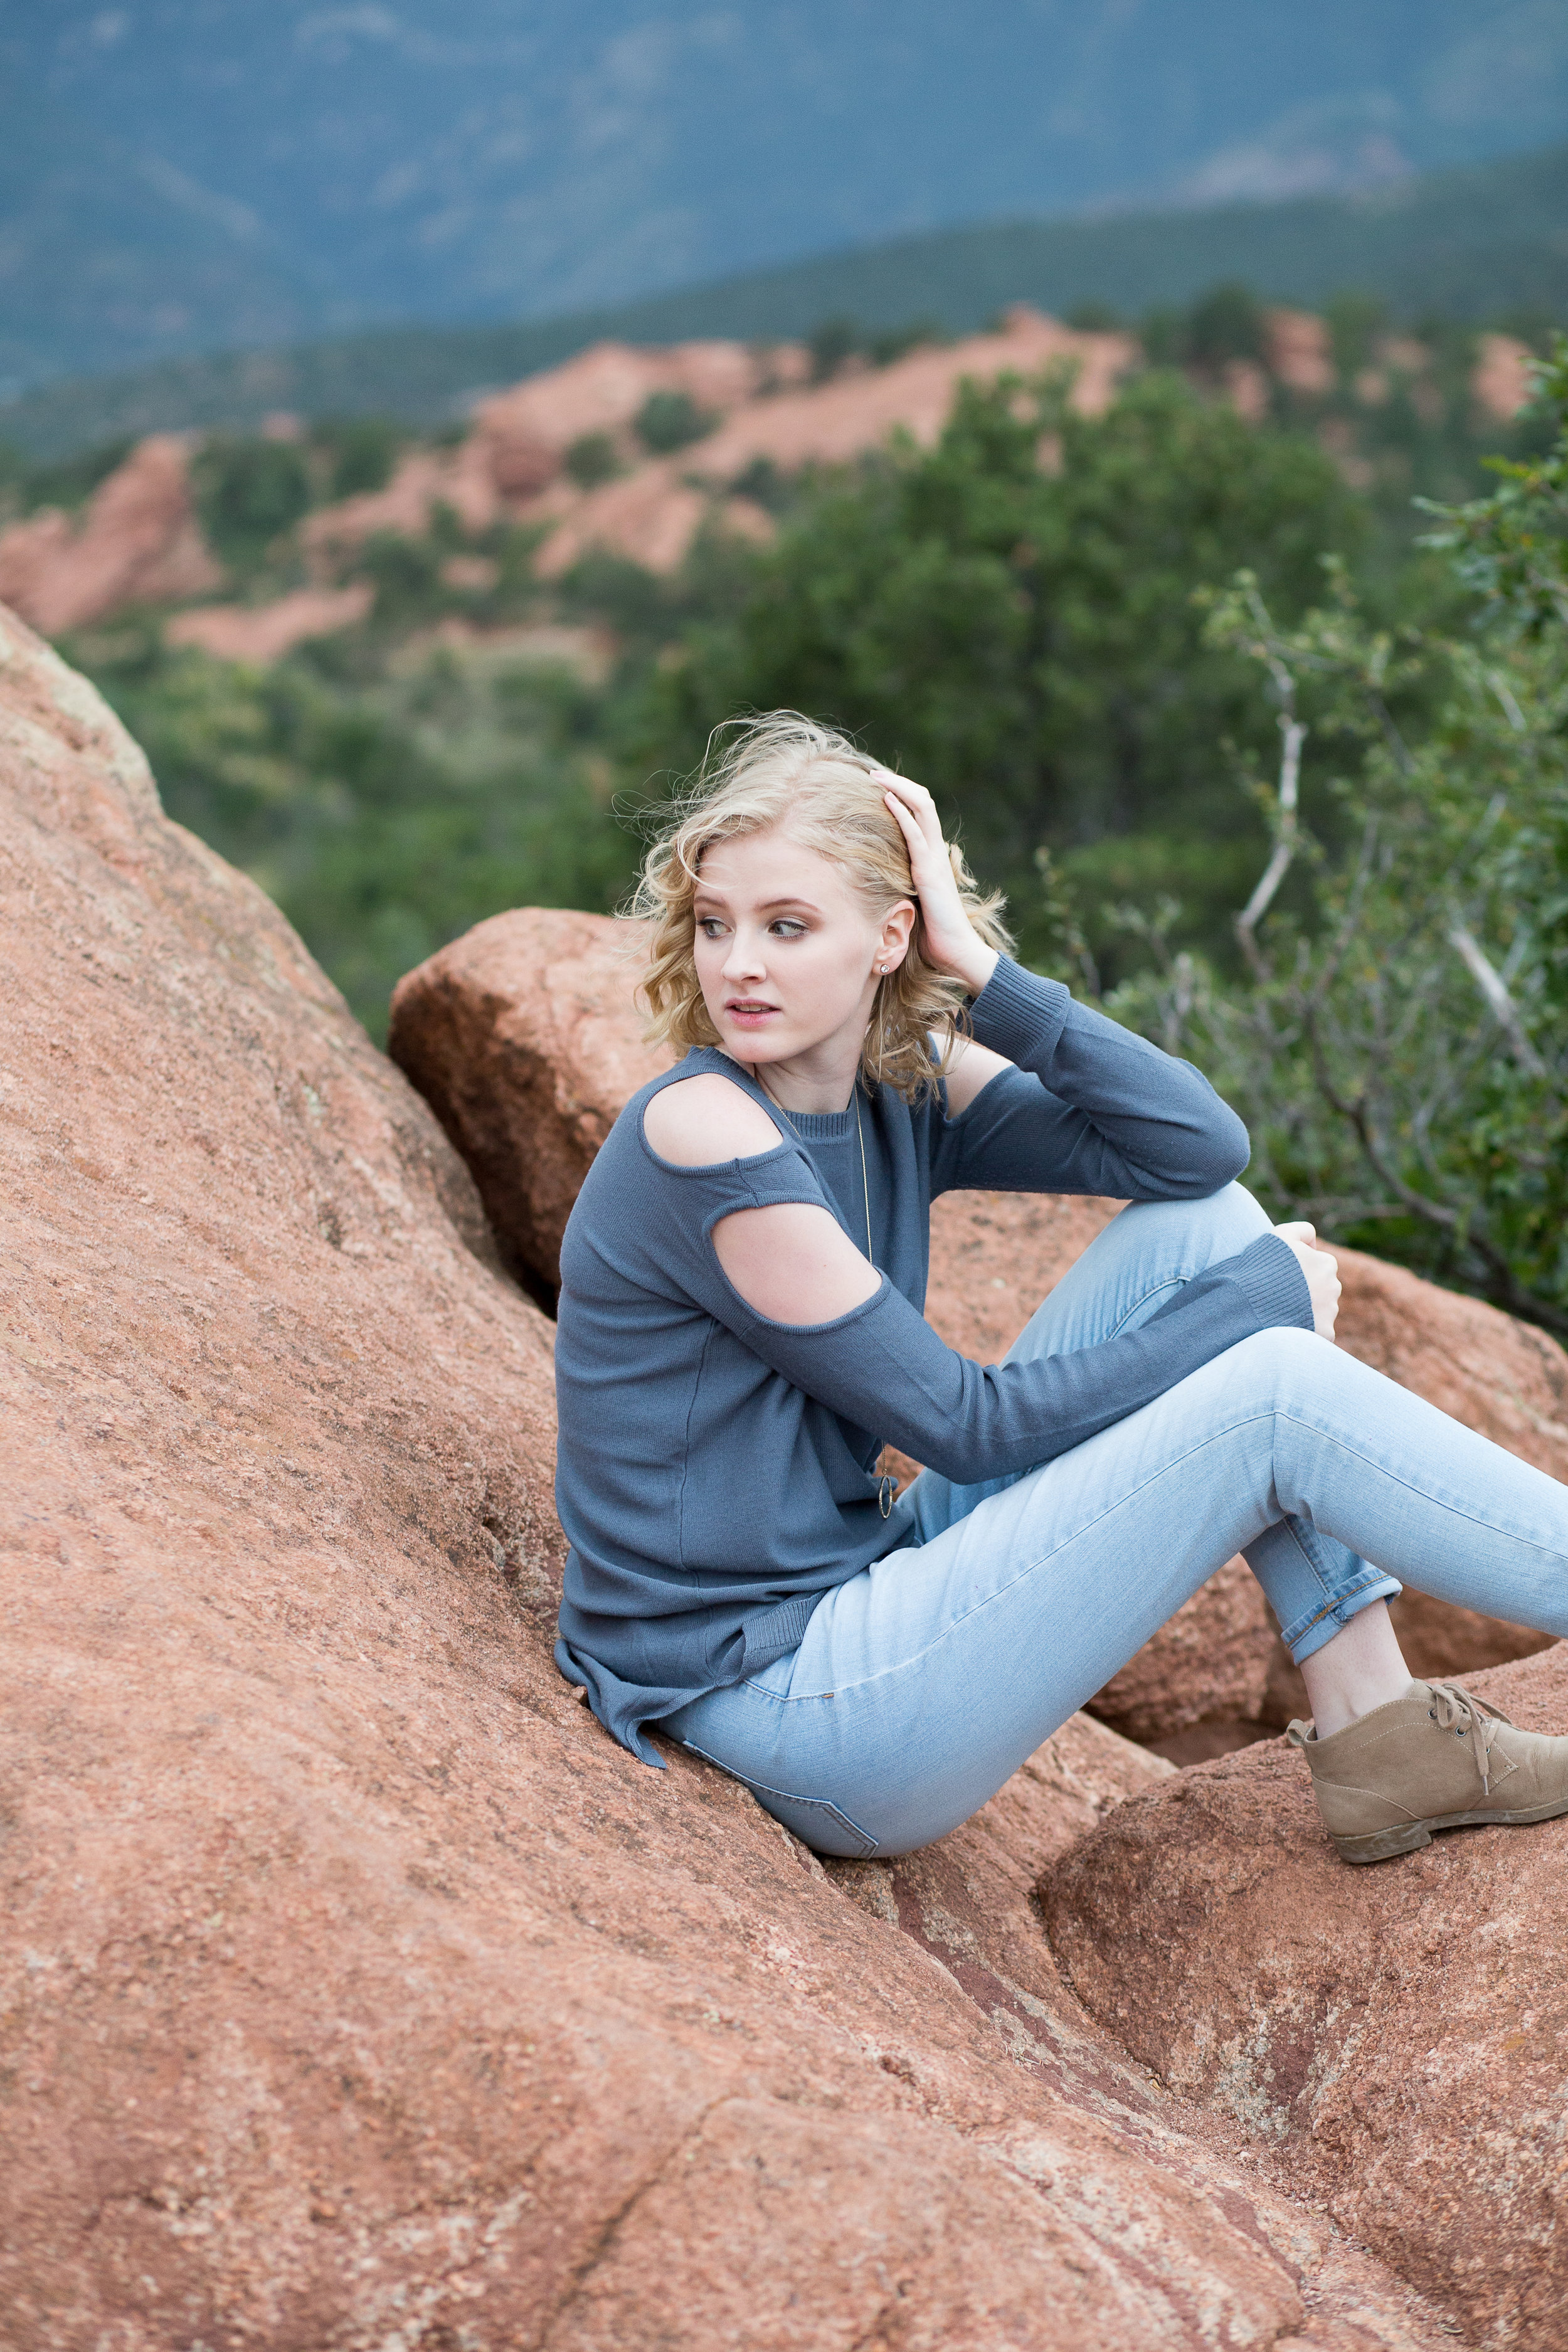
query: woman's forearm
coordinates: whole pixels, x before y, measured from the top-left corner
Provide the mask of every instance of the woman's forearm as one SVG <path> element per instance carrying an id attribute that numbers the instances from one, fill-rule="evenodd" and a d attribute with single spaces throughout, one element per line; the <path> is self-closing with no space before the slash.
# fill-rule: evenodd
<path id="1" fill-rule="evenodd" d="M 986 1118 L 984 1091 L 964 1121 L 973 1120 L 964 1174 L 948 1181 L 979 1186 L 1095 1192 L 1119 1198 L 1203 1197 L 1234 1180 L 1248 1162 L 1249 1148 L 1244 1125 L 1199 1072 L 1101 1014 L 1076 1003 L 1063 985 L 1029 974 L 1004 957 L 971 1009 L 974 1038 L 1037 1079 L 1049 1101 L 1006 1104 L 998 1097 Z"/>

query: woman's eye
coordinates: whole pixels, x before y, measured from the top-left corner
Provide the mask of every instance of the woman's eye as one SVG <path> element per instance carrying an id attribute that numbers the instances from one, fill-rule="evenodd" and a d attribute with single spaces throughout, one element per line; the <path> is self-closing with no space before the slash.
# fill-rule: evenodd
<path id="1" fill-rule="evenodd" d="M 779 919 L 770 927 L 775 935 L 786 939 L 795 939 L 804 935 L 805 927 L 801 923 L 792 919 Z"/>
<path id="2" fill-rule="evenodd" d="M 723 928 L 718 919 L 710 918 L 700 919 L 699 928 L 704 937 L 711 940 L 720 936 Z"/>

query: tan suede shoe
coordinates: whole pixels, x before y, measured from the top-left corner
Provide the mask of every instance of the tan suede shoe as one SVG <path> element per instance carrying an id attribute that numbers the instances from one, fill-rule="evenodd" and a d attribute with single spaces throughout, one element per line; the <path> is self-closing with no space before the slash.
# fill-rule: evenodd
<path id="1" fill-rule="evenodd" d="M 1464 1825 L 1531 1823 L 1568 1812 L 1568 1739 L 1521 1731 L 1500 1711 L 1453 1683 L 1412 1683 L 1405 1696 L 1376 1709 L 1324 1740 L 1309 1723 L 1292 1721 L 1286 1737 L 1309 1758 L 1320 1815 L 1341 1857 L 1352 1864 L 1373 1863 L 1426 1846 L 1433 1832 Z"/>

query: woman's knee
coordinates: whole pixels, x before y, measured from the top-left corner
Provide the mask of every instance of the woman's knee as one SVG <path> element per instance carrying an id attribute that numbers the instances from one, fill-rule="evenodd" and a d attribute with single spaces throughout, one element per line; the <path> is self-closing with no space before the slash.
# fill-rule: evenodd
<path id="1" fill-rule="evenodd" d="M 1280 1326 L 1257 1332 L 1237 1345 L 1226 1359 L 1235 1364 L 1236 1376 L 1258 1400 L 1276 1406 L 1307 1402 L 1325 1381 L 1331 1385 L 1342 1370 L 1343 1360 L 1318 1334 L 1297 1326 Z"/>
<path id="2" fill-rule="evenodd" d="M 1240 1183 L 1233 1181 L 1212 1194 L 1195 1200 L 1133 1202 L 1115 1221 L 1132 1220 L 1144 1238 L 1158 1234 L 1199 1270 L 1238 1253 L 1270 1228 L 1270 1221 L 1258 1202 Z"/>

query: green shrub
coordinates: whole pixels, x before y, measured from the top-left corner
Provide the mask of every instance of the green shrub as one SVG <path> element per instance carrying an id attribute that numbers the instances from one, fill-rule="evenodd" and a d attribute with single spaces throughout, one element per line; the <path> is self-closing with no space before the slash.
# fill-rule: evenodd
<path id="1" fill-rule="evenodd" d="M 369 416 L 324 421 L 314 427 L 310 440 L 326 463 L 326 495 L 333 500 L 379 490 L 389 483 L 406 431 L 390 419 Z"/>
<path id="2" fill-rule="evenodd" d="M 613 478 L 621 471 L 621 464 L 613 437 L 606 433 L 597 432 L 578 436 L 567 449 L 564 462 L 567 472 L 582 488 L 591 489 Z"/>
<path id="3" fill-rule="evenodd" d="M 1480 604 L 1457 629 L 1372 627 L 1342 570 L 1331 602 L 1289 628 L 1277 622 L 1249 574 L 1212 604 L 1208 644 L 1253 660 L 1268 681 L 1283 738 L 1278 782 L 1243 778 L 1273 834 L 1274 851 L 1237 922 L 1248 976 L 1227 982 L 1203 958 L 1172 947 L 1170 907 L 1142 927 L 1155 966 L 1107 996 L 1106 1009 L 1202 1066 L 1247 1121 L 1255 1152 L 1247 1181 L 1278 1216 L 1309 1216 L 1329 1234 L 1474 1291 L 1568 1338 L 1568 338 L 1542 375 L 1542 406 L 1555 436 L 1541 459 L 1500 464 L 1495 493 L 1443 515 L 1436 539 Z M 1292 776 L 1307 729 L 1331 751 L 1342 849 L 1303 824 Z M 1092 957 L 1059 873 L 1047 866 L 1048 898 L 1071 976 L 1094 991 Z M 1293 910 L 1272 889 L 1290 868 L 1308 888 Z"/>
<path id="4" fill-rule="evenodd" d="M 220 556 L 243 570 L 258 562 L 272 543 L 302 518 L 313 503 L 313 488 L 304 450 L 296 443 L 257 436 L 215 435 L 204 444 L 193 466 L 192 479 L 199 514 L 207 537 Z"/>
<path id="5" fill-rule="evenodd" d="M 668 455 L 699 440 L 713 429 L 717 417 L 700 409 L 687 393 L 676 391 L 661 391 L 649 394 L 635 418 L 635 430 L 645 446 L 652 455 Z"/>

